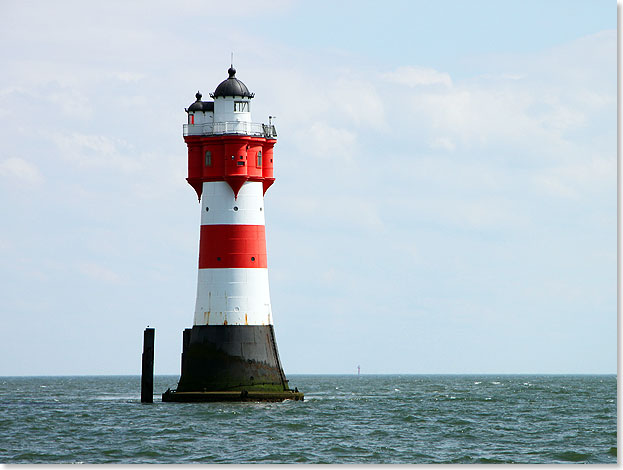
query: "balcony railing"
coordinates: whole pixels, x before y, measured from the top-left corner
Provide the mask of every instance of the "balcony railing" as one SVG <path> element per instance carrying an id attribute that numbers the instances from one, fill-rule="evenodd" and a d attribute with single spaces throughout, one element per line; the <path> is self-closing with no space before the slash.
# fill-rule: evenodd
<path id="1" fill-rule="evenodd" d="M 231 121 L 227 122 L 221 122 L 197 124 L 185 124 L 183 127 L 183 136 L 194 135 L 215 135 L 236 134 L 258 136 L 269 138 L 277 138 L 275 126 L 271 124 L 254 123 L 241 121 Z"/>

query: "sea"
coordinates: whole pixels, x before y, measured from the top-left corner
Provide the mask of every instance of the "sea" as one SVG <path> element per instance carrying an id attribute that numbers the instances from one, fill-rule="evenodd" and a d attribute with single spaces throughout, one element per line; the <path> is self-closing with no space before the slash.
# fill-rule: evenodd
<path id="1" fill-rule="evenodd" d="M 140 376 L 0 377 L 0 464 L 66 463 L 101 464 L 269 463 L 274 464 L 320 463 L 329 464 L 528 463 L 578 463 L 617 464 L 617 380 L 615 375 L 289 375 L 290 386 L 306 393 L 304 402 L 262 403 L 162 403 L 160 393 L 176 386 L 178 376 L 155 376 L 154 404 L 140 404 Z"/>

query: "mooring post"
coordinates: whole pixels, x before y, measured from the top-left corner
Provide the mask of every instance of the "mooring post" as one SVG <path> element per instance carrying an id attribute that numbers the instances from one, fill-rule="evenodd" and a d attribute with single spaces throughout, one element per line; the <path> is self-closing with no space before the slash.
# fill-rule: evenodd
<path id="1" fill-rule="evenodd" d="M 153 403 L 153 376 L 154 354 L 155 328 L 146 328 L 144 331 L 144 340 L 142 358 L 141 392 L 141 403 Z"/>

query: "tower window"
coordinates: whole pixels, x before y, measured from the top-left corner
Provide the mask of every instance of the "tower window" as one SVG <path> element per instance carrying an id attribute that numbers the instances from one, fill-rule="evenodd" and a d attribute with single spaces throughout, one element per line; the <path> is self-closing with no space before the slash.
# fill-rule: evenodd
<path id="1" fill-rule="evenodd" d="M 257 163 L 256 165 L 259 169 L 262 165 L 262 153 L 260 149 L 257 154 Z"/>
<path id="2" fill-rule="evenodd" d="M 207 167 L 211 167 L 212 165 L 212 156 L 211 151 L 206 151 L 205 154 L 205 166 Z"/>
<path id="3" fill-rule="evenodd" d="M 234 112 L 249 112 L 249 102 L 243 101 L 235 101 L 234 104 Z"/>

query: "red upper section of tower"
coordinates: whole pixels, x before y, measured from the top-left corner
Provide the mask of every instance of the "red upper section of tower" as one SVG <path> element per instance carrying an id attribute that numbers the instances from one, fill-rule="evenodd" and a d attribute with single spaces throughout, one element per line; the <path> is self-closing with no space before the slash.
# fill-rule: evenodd
<path id="1" fill-rule="evenodd" d="M 276 140 L 262 137 L 242 135 L 223 135 L 215 136 L 190 135 L 183 137 L 188 147 L 188 176 L 187 180 L 196 191 L 199 198 L 201 197 L 202 183 L 208 181 L 228 181 L 236 196 L 241 186 L 247 181 L 263 181 L 264 193 L 274 181 L 273 172 L 273 148 Z"/>

